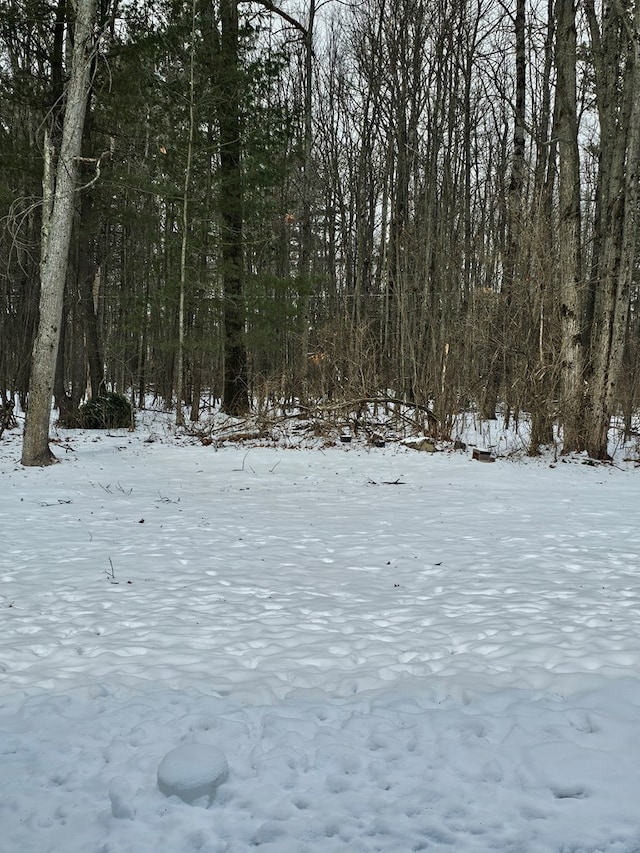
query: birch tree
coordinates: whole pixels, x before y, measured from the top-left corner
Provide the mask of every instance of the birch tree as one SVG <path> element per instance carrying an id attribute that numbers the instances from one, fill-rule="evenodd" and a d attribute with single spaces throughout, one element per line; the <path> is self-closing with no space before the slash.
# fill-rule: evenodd
<path id="1" fill-rule="evenodd" d="M 48 225 L 43 228 L 41 271 L 41 290 L 39 304 L 39 323 L 33 351 L 28 403 L 21 462 L 26 466 L 40 466 L 51 464 L 55 458 L 49 447 L 49 433 L 53 388 L 63 309 L 63 300 L 74 211 L 79 158 L 81 154 L 82 135 L 90 83 L 90 72 L 94 46 L 93 33 L 97 0 L 77 0 L 75 29 L 71 71 L 67 87 L 61 144 L 56 167 L 52 209 Z"/>

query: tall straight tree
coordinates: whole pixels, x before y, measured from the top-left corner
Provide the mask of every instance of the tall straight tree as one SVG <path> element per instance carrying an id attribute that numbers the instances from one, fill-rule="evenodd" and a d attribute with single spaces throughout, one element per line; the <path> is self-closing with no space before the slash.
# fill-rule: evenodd
<path id="1" fill-rule="evenodd" d="M 181 427 L 185 425 L 183 404 L 184 388 L 185 308 L 185 292 L 187 288 L 187 256 L 189 221 L 189 198 L 192 168 L 194 140 L 195 114 L 194 94 L 195 90 L 195 72 L 196 0 L 192 0 L 191 9 L 191 22 L 189 56 L 188 103 L 188 129 L 187 148 L 183 189 L 181 226 L 182 230 L 181 241 L 180 272 L 178 320 L 178 335 L 176 365 L 176 425 Z"/>
<path id="2" fill-rule="evenodd" d="M 243 284 L 243 246 L 244 200 L 242 168 L 242 129 L 241 112 L 242 88 L 239 51 L 240 37 L 237 0 L 220 0 L 221 31 L 219 80 L 221 89 L 218 107 L 220 158 L 220 181 L 219 185 L 221 250 L 224 310 L 224 376 L 222 408 L 229 415 L 242 415 L 249 410 L 246 345 L 244 339 L 245 318 Z"/>
<path id="3" fill-rule="evenodd" d="M 525 0 L 516 0 L 516 9 L 514 19 L 515 47 L 515 66 L 516 74 L 513 140 L 513 148 L 510 179 L 507 198 L 507 236 L 504 265 L 504 289 L 507 305 L 513 300 L 518 270 L 518 263 L 522 240 L 522 215 L 525 172 L 525 151 L 526 67 L 526 17 Z"/>
<path id="4" fill-rule="evenodd" d="M 576 24 L 574 0 L 557 0 L 556 10 L 557 22 L 556 62 L 557 72 L 556 113 L 556 132 L 559 156 L 559 191 L 558 253 L 559 285 L 561 312 L 561 344 L 560 359 L 562 398 L 563 447 L 565 452 L 583 450 L 584 402 L 583 303 L 581 292 L 581 250 L 580 163 L 579 159 L 576 72 Z"/>
<path id="5" fill-rule="evenodd" d="M 501 306 L 503 337 L 502 346 L 503 378 L 506 401 L 510 405 L 509 388 L 515 380 L 515 357 L 511 329 L 517 328 L 516 316 L 521 302 L 522 274 L 525 256 L 523 243 L 525 234 L 523 217 L 526 168 L 526 150 L 525 135 L 527 62 L 526 45 L 526 0 L 517 0 L 514 18 L 515 54 L 515 99 L 513 119 L 513 143 L 510 178 L 506 194 L 506 234 L 503 267 L 503 302 Z M 484 415 L 495 417 L 499 380 L 498 371 L 494 368 L 494 376 L 490 378 L 489 389 L 493 383 L 493 394 L 485 400 Z"/>
<path id="6" fill-rule="evenodd" d="M 602 4 L 600 23 L 593 0 L 584 0 L 591 37 L 594 60 L 596 100 L 600 127 L 600 150 L 594 234 L 594 251 L 592 276 L 593 304 L 591 321 L 590 362 L 585 448 L 593 458 L 607 458 L 610 421 L 619 400 L 618 383 L 622 366 L 630 305 L 631 287 L 637 253 L 638 225 L 638 178 L 640 167 L 640 3 L 636 1 L 630 11 L 620 0 L 608 0 Z"/>
<path id="7" fill-rule="evenodd" d="M 49 428 L 56 362 L 60 338 L 64 292 L 74 211 L 79 158 L 81 154 L 82 135 L 90 83 L 90 72 L 94 48 L 93 33 L 97 0 L 77 0 L 71 72 L 68 84 L 61 143 L 56 166 L 53 202 L 49 221 L 43 229 L 41 272 L 41 288 L 39 304 L 39 324 L 33 351 L 28 403 L 21 463 L 26 466 L 40 466 L 49 464 L 56 460 L 49 447 Z M 46 219 L 46 199 L 43 206 Z"/>
<path id="8" fill-rule="evenodd" d="M 220 52 L 217 78 L 220 91 L 218 98 L 218 124 L 220 155 L 219 189 L 224 331 L 224 378 L 222 400 L 222 409 L 228 414 L 237 416 L 245 414 L 249 409 L 247 354 L 245 340 L 244 247 L 244 203 L 245 197 L 242 158 L 243 136 L 242 105 L 245 95 L 240 53 L 241 41 L 238 7 L 238 0 L 220 0 Z M 296 20 L 268 0 L 260 0 L 260 4 L 269 11 L 276 14 L 307 37 L 305 28 Z M 310 222 L 309 218 L 306 242 L 310 242 Z M 312 45 L 305 42 L 310 58 Z M 313 3 L 311 13 L 316 14 Z"/>

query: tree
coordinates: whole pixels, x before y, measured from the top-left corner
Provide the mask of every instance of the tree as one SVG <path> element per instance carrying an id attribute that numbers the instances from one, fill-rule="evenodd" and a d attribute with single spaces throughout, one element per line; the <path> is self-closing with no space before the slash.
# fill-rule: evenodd
<path id="1" fill-rule="evenodd" d="M 91 187 L 77 191 L 54 392 L 55 406 L 76 408 L 87 378 L 123 390 L 189 404 L 197 418 L 203 394 L 238 416 L 251 406 L 315 396 L 367 396 L 382 388 L 433 409 L 445 434 L 459 409 L 475 405 L 488 416 L 501 401 L 509 418 L 531 413 L 531 451 L 552 441 L 552 412 L 563 426 L 565 447 L 604 456 L 609 421 L 622 402 L 629 424 L 633 393 L 619 378 L 635 370 L 637 315 L 628 311 L 637 275 L 639 105 L 638 4 L 619 0 L 511 0 L 496 7 L 490 0 L 457 0 L 433 5 L 421 0 L 343 4 L 304 0 L 290 16 L 286 0 L 161 0 L 123 5 L 107 62 L 96 62 L 77 182 Z M 51 127 L 54 175 L 59 156 L 73 21 L 68 20 L 72 0 L 0 0 L 0 89 L 0 217 L 10 226 L 0 230 L 0 380 L 9 392 L 26 389 L 23 353 L 32 350 L 37 302 L 41 127 Z M 93 163 L 105 148 L 112 152 L 96 182 Z M 32 413 L 36 411 L 37 383 L 33 380 Z"/>
<path id="2" fill-rule="evenodd" d="M 245 190 L 242 161 L 243 121 L 241 106 L 244 100 L 243 79 L 240 54 L 241 38 L 237 0 L 220 0 L 220 12 L 221 26 L 217 81 L 219 87 L 218 106 L 219 154 L 219 202 L 224 328 L 224 374 L 222 410 L 231 415 L 244 415 L 249 409 L 248 376 L 245 330 L 246 317 L 244 287 L 245 267 L 244 256 Z M 267 0 L 261 0 L 261 5 L 270 12 L 275 13 L 304 35 L 307 52 L 307 86 L 310 87 L 311 37 L 300 23 Z M 310 238 L 310 215 L 308 211 L 308 197 L 306 189 L 303 204 L 303 249 L 308 255 Z M 305 145 L 310 146 L 310 125 L 305 123 Z M 305 187 L 308 186 L 309 159 L 305 155 Z M 312 3 L 309 22 L 311 27 L 316 6 Z M 305 102 L 312 97 L 308 87 Z"/>
<path id="3" fill-rule="evenodd" d="M 0 0 L 0 302 L 0 389 L 12 395 L 17 392 L 24 407 L 27 394 L 31 354 L 37 321 L 41 219 L 42 171 L 42 129 L 46 116 L 54 128 L 57 124 L 57 114 L 61 114 L 62 56 L 62 33 L 66 25 L 63 0 L 48 4 L 34 0 Z"/>
<path id="4" fill-rule="evenodd" d="M 82 135 L 90 83 L 90 72 L 94 46 L 93 32 L 97 0 L 78 0 L 72 59 L 63 123 L 62 136 L 55 173 L 55 184 L 50 218 L 43 226 L 41 273 L 40 313 L 37 333 L 33 351 L 28 405 L 21 462 L 26 466 L 46 465 L 56 460 L 49 447 L 49 431 L 53 388 L 63 309 L 64 292 L 75 204 L 78 164 L 81 153 Z"/>
<path id="5" fill-rule="evenodd" d="M 622 366 L 638 237 L 638 183 L 640 168 L 640 3 L 635 3 L 631 15 L 619 0 L 608 0 L 603 4 L 601 24 L 598 19 L 593 0 L 584 0 L 590 32 L 594 61 L 596 101 L 599 121 L 600 143 L 591 284 L 593 296 L 590 307 L 589 378 L 585 439 L 585 447 L 593 458 L 603 459 L 608 457 L 608 431 L 618 400 L 618 382 Z"/>
<path id="6" fill-rule="evenodd" d="M 244 192 L 242 172 L 242 137 L 241 112 L 242 88 L 239 57 L 240 37 L 237 0 L 221 0 L 220 8 L 221 16 L 219 83 L 221 91 L 218 107 L 220 158 L 220 231 L 224 311 L 225 362 L 222 407 L 225 412 L 232 415 L 244 415 L 249 408 L 246 347 L 244 339 L 245 316 L 243 286 L 243 254 Z"/>
<path id="7" fill-rule="evenodd" d="M 561 415 L 563 426 L 563 448 L 565 452 L 583 450 L 584 411 L 583 300 L 581 290 L 581 238 L 580 173 L 576 79 L 576 28 L 574 0 L 556 0 L 557 28 L 556 66 L 557 70 L 556 117 L 556 134 L 558 139 L 559 169 L 558 278 L 560 302 L 561 342 L 560 363 L 562 396 Z"/>
<path id="8" fill-rule="evenodd" d="M 189 197 L 192 174 L 195 115 L 194 97 L 195 85 L 195 73 L 194 69 L 195 61 L 196 0 L 192 0 L 191 9 L 191 25 L 189 57 L 188 106 L 188 131 L 186 161 L 184 172 L 183 196 L 182 200 L 180 274 L 178 318 L 178 332 L 176 374 L 176 426 L 184 426 L 183 396 L 185 329 L 185 293 L 187 285 L 187 257 L 189 218 Z"/>

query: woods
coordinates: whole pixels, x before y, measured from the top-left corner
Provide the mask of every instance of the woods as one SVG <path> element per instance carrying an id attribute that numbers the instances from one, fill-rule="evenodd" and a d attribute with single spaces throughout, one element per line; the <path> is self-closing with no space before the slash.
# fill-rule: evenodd
<path id="1" fill-rule="evenodd" d="M 311 0 L 254 3 L 231 0 L 161 0 L 157 2 L 0 0 L 0 295 L 0 384 L 6 400 L 17 398 L 33 424 L 52 395 L 61 418 L 71 418 L 82 401 L 106 388 L 127 394 L 141 408 L 150 395 L 177 409 L 177 423 L 217 404 L 232 416 L 277 403 L 289 406 L 384 395 L 431 408 L 442 438 L 461 409 L 531 419 L 531 454 L 552 441 L 556 424 L 566 448 L 606 459 L 608 429 L 614 415 L 628 432 L 638 405 L 638 186 L 640 151 L 640 3 L 621 0 L 515 0 L 498 6 L 485 0 L 375 0 L 353 5 Z M 59 323 L 49 318 L 46 234 L 56 221 L 56 199 L 71 198 L 68 261 L 63 268 Z M 65 133 L 79 67 L 83 113 L 75 124 L 78 148 L 65 154 Z M 42 323 L 59 332 L 60 346 L 42 354 Z M 45 463 L 45 449 L 30 450 L 26 433 L 24 464 Z M 34 370 L 39 363 L 53 372 L 43 385 Z M 50 207 L 45 176 L 48 163 L 53 180 Z M 85 32 L 83 13 L 90 15 L 90 52 Z"/>

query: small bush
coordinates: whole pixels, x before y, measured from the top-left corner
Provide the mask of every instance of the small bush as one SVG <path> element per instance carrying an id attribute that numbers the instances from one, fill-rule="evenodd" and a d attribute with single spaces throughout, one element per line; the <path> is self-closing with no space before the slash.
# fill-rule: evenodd
<path id="1" fill-rule="evenodd" d="M 78 408 L 77 427 L 88 429 L 101 429 L 132 428 L 134 424 L 134 414 L 130 401 L 123 395 L 112 392 L 106 392 L 91 399 Z"/>

